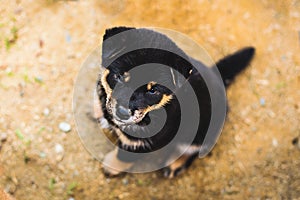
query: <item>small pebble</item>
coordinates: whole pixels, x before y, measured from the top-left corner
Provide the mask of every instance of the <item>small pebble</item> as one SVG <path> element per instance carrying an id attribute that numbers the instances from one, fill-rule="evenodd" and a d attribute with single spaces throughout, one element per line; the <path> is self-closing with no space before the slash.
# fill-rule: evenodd
<path id="1" fill-rule="evenodd" d="M 257 130 L 257 128 L 253 126 L 252 128 L 251 126 L 251 130 L 254 132 L 258 131 Z"/>
<path id="2" fill-rule="evenodd" d="M 44 152 L 40 152 L 39 156 L 42 158 L 45 158 L 46 157 L 46 153 Z"/>
<path id="3" fill-rule="evenodd" d="M 55 152 L 58 154 L 55 156 L 55 160 L 58 162 L 62 161 L 64 157 L 64 149 L 62 145 L 58 144 L 56 144 L 55 147 Z"/>
<path id="4" fill-rule="evenodd" d="M 64 151 L 64 149 L 62 145 L 58 144 L 56 144 L 55 147 L 55 152 L 58 153 L 63 153 Z"/>
<path id="5" fill-rule="evenodd" d="M 271 118 L 275 118 L 276 116 L 276 114 L 272 111 L 270 110 L 267 112 L 268 114 Z"/>
<path id="6" fill-rule="evenodd" d="M 71 43 L 72 39 L 71 35 L 67 32 L 66 35 L 65 39 L 67 43 Z"/>
<path id="7" fill-rule="evenodd" d="M 40 116 L 38 115 L 34 115 L 33 118 L 36 122 L 37 121 L 40 119 Z"/>
<path id="8" fill-rule="evenodd" d="M 277 139 L 274 138 L 272 141 L 272 145 L 275 147 L 279 146 L 278 145 L 278 143 Z"/>
<path id="9" fill-rule="evenodd" d="M 128 183 L 128 179 L 122 179 L 122 183 L 125 185 L 129 184 Z"/>
<path id="10" fill-rule="evenodd" d="M 61 122 L 59 125 L 59 129 L 64 132 L 69 132 L 71 129 L 71 125 L 66 122 Z"/>
<path id="11" fill-rule="evenodd" d="M 241 140 L 241 137 L 237 135 L 233 138 L 238 142 L 242 141 Z"/>
<path id="12" fill-rule="evenodd" d="M 122 193 L 117 196 L 119 200 L 120 199 L 126 199 L 126 197 L 130 194 L 126 192 L 124 193 Z"/>
<path id="13" fill-rule="evenodd" d="M 79 174 L 79 173 L 76 169 L 73 173 L 73 176 L 78 176 Z"/>
<path id="14" fill-rule="evenodd" d="M 282 54 L 281 59 L 282 61 L 286 61 L 287 60 L 287 56 L 283 55 Z"/>
<path id="15" fill-rule="evenodd" d="M 269 85 L 269 81 L 264 79 L 260 80 L 257 80 L 257 84 L 264 86 L 268 86 Z"/>
<path id="16" fill-rule="evenodd" d="M 260 104 L 261 106 L 265 106 L 265 99 L 264 98 L 260 98 Z"/>
<path id="17" fill-rule="evenodd" d="M 43 111 L 43 113 L 46 117 L 47 116 L 50 114 L 50 110 L 47 108 L 46 107 Z"/>

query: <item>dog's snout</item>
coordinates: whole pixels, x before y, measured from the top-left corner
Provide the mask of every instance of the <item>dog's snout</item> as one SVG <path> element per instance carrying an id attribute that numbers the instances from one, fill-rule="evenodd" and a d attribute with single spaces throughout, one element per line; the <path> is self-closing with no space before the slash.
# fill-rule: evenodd
<path id="1" fill-rule="evenodd" d="M 120 105 L 118 107 L 117 105 L 116 114 L 120 119 L 125 120 L 129 119 L 130 115 L 130 110 Z"/>

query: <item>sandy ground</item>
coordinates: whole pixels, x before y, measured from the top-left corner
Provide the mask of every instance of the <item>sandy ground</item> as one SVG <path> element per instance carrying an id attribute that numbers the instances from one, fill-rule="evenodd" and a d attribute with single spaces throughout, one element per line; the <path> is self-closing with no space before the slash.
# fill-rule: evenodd
<path id="1" fill-rule="evenodd" d="M 51 0 L 23 1 L 2 0 L 0 6 L 0 148 L 0 187 L 18 199 L 150 199 L 154 200 L 163 199 L 300 199 L 300 53 L 300 0 L 272 1 L 252 1 L 198 0 L 182 1 L 178 0 L 156 1 L 145 0 L 135 1 L 100 0 L 96 1 L 61 1 Z M 187 173 L 172 180 L 166 180 L 157 172 L 142 174 L 128 174 L 120 178 L 108 179 L 102 173 L 101 164 L 86 151 L 77 134 L 72 112 L 72 97 L 74 82 L 82 64 L 91 51 L 100 43 L 105 28 L 120 25 L 141 27 L 152 26 L 174 29 L 188 35 L 206 49 L 215 60 L 246 45 L 254 45 L 258 52 L 250 67 L 240 76 L 228 91 L 230 110 L 224 130 L 211 156 L 195 161 Z M 58 126 L 63 120 L 71 125 L 71 132 L 63 133 Z"/>

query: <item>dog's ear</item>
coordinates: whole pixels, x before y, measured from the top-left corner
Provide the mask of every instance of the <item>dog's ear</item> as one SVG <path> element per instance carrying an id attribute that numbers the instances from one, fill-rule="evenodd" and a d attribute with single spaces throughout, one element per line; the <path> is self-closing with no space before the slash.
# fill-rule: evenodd
<path id="1" fill-rule="evenodd" d="M 105 33 L 103 37 L 103 40 L 105 40 L 117 34 L 128 30 L 134 29 L 136 28 L 130 27 L 113 27 L 115 28 L 106 29 Z"/>

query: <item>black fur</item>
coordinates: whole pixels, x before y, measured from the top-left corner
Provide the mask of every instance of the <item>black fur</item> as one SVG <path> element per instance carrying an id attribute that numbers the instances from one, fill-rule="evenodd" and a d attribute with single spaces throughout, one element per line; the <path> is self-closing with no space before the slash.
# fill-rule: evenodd
<path id="1" fill-rule="evenodd" d="M 103 35 L 103 40 L 105 40 L 119 33 L 123 32 L 127 30 L 135 29 L 136 28 L 128 27 L 113 27 L 115 28 L 108 29 L 106 30 L 104 36 Z"/>
<path id="2" fill-rule="evenodd" d="M 201 74 L 197 72 L 193 66 L 195 64 L 204 70 L 210 71 L 205 65 L 200 62 L 195 60 L 187 55 L 172 41 L 164 35 L 147 29 L 139 29 L 123 27 L 118 27 L 107 30 L 103 38 L 104 42 L 102 52 L 102 65 L 110 71 L 105 81 L 107 82 L 110 88 L 114 90 L 113 95 L 117 102 L 128 109 L 133 113 L 138 108 L 142 108 L 156 104 L 161 100 L 163 94 L 169 95 L 173 95 L 172 100 L 163 106 L 167 114 L 167 120 L 161 130 L 156 135 L 143 138 L 138 137 L 149 134 L 145 125 L 151 123 L 155 124 L 160 122 L 154 117 L 161 115 L 160 110 L 155 110 L 145 115 L 142 121 L 136 124 L 121 127 L 113 122 L 114 116 L 107 111 L 106 104 L 107 95 L 99 79 L 97 86 L 97 90 L 104 116 L 115 129 L 120 129 L 125 137 L 132 141 L 143 141 L 146 145 L 136 147 L 124 144 L 119 140 L 119 147 L 126 151 L 135 152 L 149 152 L 157 150 L 163 147 L 171 141 L 176 134 L 180 123 L 181 109 L 176 95 L 182 95 L 188 97 L 185 91 L 187 80 L 196 93 L 198 100 L 198 105 L 201 111 L 201 119 L 198 125 L 198 131 L 196 137 L 194 138 L 193 145 L 201 145 L 206 135 L 211 119 L 211 101 L 209 91 Z M 158 63 L 166 65 L 174 69 L 177 73 L 181 73 L 186 79 L 182 80 L 176 76 L 175 85 L 169 70 L 164 70 L 156 71 L 155 67 L 148 67 L 145 71 L 147 81 L 151 81 L 162 82 L 170 88 L 159 85 L 154 86 L 157 91 L 156 95 L 149 94 L 145 84 L 135 91 L 132 91 L 130 85 L 121 81 L 125 73 L 137 66 L 147 63 Z M 223 80 L 225 86 L 229 85 L 237 74 L 247 67 L 253 56 L 255 51 L 253 47 L 247 47 L 231 55 L 225 57 L 216 64 Z M 130 51 L 124 54 L 119 53 L 126 50 L 126 39 L 137 43 L 150 42 L 148 41 L 157 42 L 158 48 L 146 48 Z M 121 41 L 108 41 L 110 37 L 128 30 L 134 30 L 133 35 L 127 36 L 122 34 Z M 167 47 L 174 49 L 181 55 L 179 56 L 171 52 L 159 49 L 159 46 L 163 49 Z M 122 104 L 122 99 L 127 99 L 129 94 L 131 94 L 129 105 Z M 193 154 L 183 168 L 188 167 L 196 156 Z M 134 134 L 128 135 L 124 130 L 131 130 Z M 124 156 L 119 155 L 119 159 L 127 160 Z M 120 81 L 122 82 L 121 87 L 115 87 Z M 194 110 L 190 107 L 189 113 L 193 114 Z M 186 138 L 181 138 L 184 144 Z M 133 79 L 139 79 L 133 75 Z M 134 37 L 134 40 L 128 37 Z M 188 134 L 189 130 L 185 130 Z M 173 94 L 172 91 L 177 92 Z"/>

